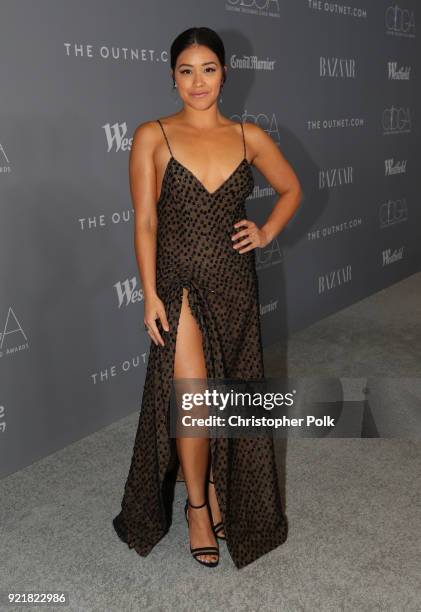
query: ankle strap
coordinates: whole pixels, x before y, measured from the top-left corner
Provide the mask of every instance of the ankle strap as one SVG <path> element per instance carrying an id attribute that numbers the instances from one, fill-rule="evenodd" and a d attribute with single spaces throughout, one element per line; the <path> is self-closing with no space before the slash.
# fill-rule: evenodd
<path id="1" fill-rule="evenodd" d="M 209 478 L 208 481 L 209 483 L 214 484 L 214 481 Z"/>
<path id="2" fill-rule="evenodd" d="M 203 504 L 199 505 L 195 505 L 191 504 L 191 503 L 188 499 L 188 503 L 190 507 L 195 508 L 199 508 L 203 507 L 207 504 L 206 500 Z"/>

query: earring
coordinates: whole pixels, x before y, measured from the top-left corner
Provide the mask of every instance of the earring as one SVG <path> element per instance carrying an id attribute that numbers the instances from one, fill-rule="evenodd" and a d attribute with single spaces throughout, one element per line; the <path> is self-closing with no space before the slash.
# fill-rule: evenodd
<path id="1" fill-rule="evenodd" d="M 219 100 L 221 104 L 222 102 L 222 91 L 224 84 L 225 80 L 222 80 L 221 82 L 220 91 L 220 95 Z"/>
<path id="2" fill-rule="evenodd" d="M 179 103 L 180 99 L 178 95 L 176 93 L 177 88 L 177 84 L 174 82 L 173 81 L 172 94 L 174 99 L 174 103 L 177 104 Z"/>

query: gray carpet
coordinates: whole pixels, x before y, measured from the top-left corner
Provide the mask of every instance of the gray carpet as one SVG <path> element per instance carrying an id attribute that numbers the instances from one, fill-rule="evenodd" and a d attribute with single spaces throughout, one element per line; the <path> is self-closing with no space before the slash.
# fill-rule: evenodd
<path id="1" fill-rule="evenodd" d="M 71 600 L 68 606 L 21 608 L 3 605 L 0 609 L 101 611 L 162 610 L 270 610 L 294 612 L 305 611 L 367 611 L 420 612 L 421 443 L 413 440 L 386 439 L 288 439 L 285 466 L 286 509 L 289 521 L 289 535 L 285 544 L 239 571 L 233 564 L 222 542 L 220 564 L 216 569 L 206 569 L 195 562 L 188 551 L 187 528 L 182 510 L 185 494 L 183 482 L 177 484 L 173 526 L 147 558 L 141 558 L 118 539 L 110 524 L 118 509 L 131 455 L 138 415 L 134 414 L 1 481 L 1 590 L 68 591 Z M 265 351 L 266 376 L 277 376 L 286 362 L 289 376 L 337 376 L 356 380 L 367 376 L 418 377 L 421 365 L 421 275 L 416 275 L 298 333 L 288 341 L 288 355 L 282 343 Z M 280 445 L 279 463 L 283 464 L 284 445 Z"/>

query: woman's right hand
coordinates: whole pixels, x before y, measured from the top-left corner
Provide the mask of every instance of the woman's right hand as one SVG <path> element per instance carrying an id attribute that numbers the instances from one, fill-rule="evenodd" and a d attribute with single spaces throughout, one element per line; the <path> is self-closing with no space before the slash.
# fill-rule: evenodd
<path id="1" fill-rule="evenodd" d="M 169 324 L 166 315 L 164 303 L 162 301 L 158 296 L 147 298 L 145 298 L 144 313 L 144 323 L 149 335 L 156 345 L 165 345 L 164 341 L 158 329 L 156 320 L 159 320 L 164 330 L 169 332 Z"/>

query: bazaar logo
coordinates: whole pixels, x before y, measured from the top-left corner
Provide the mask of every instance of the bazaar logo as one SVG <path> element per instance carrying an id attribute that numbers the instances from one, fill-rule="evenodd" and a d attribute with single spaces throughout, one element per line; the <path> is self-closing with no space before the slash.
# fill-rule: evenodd
<path id="1" fill-rule="evenodd" d="M 126 138 L 127 130 L 127 126 L 126 121 L 122 123 L 117 123 L 110 125 L 109 123 L 102 126 L 105 131 L 108 147 L 107 152 L 110 152 L 113 147 L 114 147 L 115 152 L 123 151 L 127 151 L 131 149 L 132 142 L 133 138 Z"/>
<path id="2" fill-rule="evenodd" d="M 335 168 L 325 169 L 319 170 L 319 189 L 332 188 L 352 184 L 354 176 L 354 169 L 351 165 L 347 167 L 339 168 Z"/>
<path id="3" fill-rule="evenodd" d="M 319 65 L 319 77 L 344 78 L 356 78 L 356 61 L 352 58 L 350 59 L 334 57 L 328 57 L 320 56 Z"/>
<path id="4" fill-rule="evenodd" d="M 344 285 L 351 282 L 352 278 L 351 274 L 352 270 L 351 265 L 347 265 L 347 266 L 333 270 L 325 274 L 318 277 L 318 295 L 331 291 Z"/>

